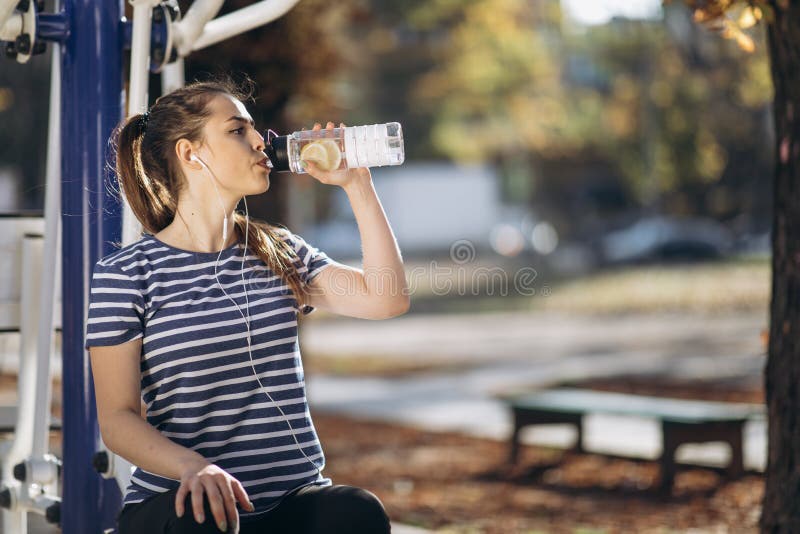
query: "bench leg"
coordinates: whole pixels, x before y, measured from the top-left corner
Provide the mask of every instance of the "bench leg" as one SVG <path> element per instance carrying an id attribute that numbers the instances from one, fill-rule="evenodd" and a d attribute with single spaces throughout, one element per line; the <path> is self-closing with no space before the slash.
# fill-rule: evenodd
<path id="1" fill-rule="evenodd" d="M 697 425 L 662 421 L 662 439 L 663 446 L 661 460 L 661 492 L 668 493 L 671 489 L 677 469 L 675 458 L 676 449 L 683 443 L 689 443 L 713 441 L 722 441 L 728 443 L 731 449 L 731 459 L 727 471 L 728 476 L 732 478 L 740 477 L 744 472 L 743 451 L 743 429 L 744 421 L 738 421 L 722 422 L 715 425 L 706 425 L 701 428 Z"/>
<path id="2" fill-rule="evenodd" d="M 515 417 L 514 428 L 510 440 L 510 445 L 509 464 L 513 466 L 517 461 L 519 453 L 520 444 L 519 439 L 521 428 L 518 418 Z"/>
<path id="3" fill-rule="evenodd" d="M 575 425 L 577 431 L 577 435 L 575 444 L 573 448 L 574 452 L 578 453 L 582 453 L 585 451 L 584 446 L 584 434 L 583 423 L 580 419 Z"/>
<path id="4" fill-rule="evenodd" d="M 676 429 L 667 422 L 662 422 L 662 451 L 660 459 L 660 479 L 659 490 L 661 494 L 666 495 L 672 494 L 671 492 L 677 468 L 675 457 L 675 453 L 681 442 L 676 434 Z"/>
<path id="5" fill-rule="evenodd" d="M 575 426 L 577 430 L 577 441 L 573 447 L 576 452 L 583 452 L 583 424 L 581 414 L 561 413 L 556 413 L 526 409 L 514 409 L 513 414 L 513 431 L 510 438 L 509 464 L 513 465 L 517 462 L 520 449 L 520 437 L 521 429 L 529 425 L 552 424 L 570 424 Z"/>
<path id="6" fill-rule="evenodd" d="M 744 473 L 743 444 L 743 423 L 732 424 L 726 432 L 729 434 L 727 441 L 731 449 L 731 457 L 727 472 L 728 476 L 733 479 L 741 477 Z"/>

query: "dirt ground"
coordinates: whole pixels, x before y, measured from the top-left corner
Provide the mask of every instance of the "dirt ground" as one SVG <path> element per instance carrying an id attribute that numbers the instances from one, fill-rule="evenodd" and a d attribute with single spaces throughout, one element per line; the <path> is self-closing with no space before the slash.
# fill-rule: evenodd
<path id="1" fill-rule="evenodd" d="M 539 447 L 524 446 L 517 466 L 511 470 L 505 463 L 509 451 L 505 443 L 450 433 L 432 433 L 375 421 L 355 420 L 318 412 L 313 416 L 327 457 L 326 473 L 335 483 L 361 486 L 380 496 L 393 520 L 448 533 L 610 533 L 665 533 L 669 532 L 738 533 L 756 532 L 763 490 L 763 477 L 752 473 L 730 482 L 711 470 L 691 468 L 678 473 L 671 497 L 660 497 L 656 491 L 659 467 L 653 462 L 614 459 L 592 454 L 577 454 Z M 579 384 L 584 387 L 613 391 L 656 394 L 680 398 L 760 402 L 764 395 L 758 386 L 732 388 L 730 384 L 683 384 L 622 378 Z"/>
<path id="2" fill-rule="evenodd" d="M 507 467 L 508 444 L 449 432 L 428 432 L 378 421 L 358 420 L 311 410 L 327 459 L 325 473 L 337 484 L 349 484 L 370 490 L 382 500 L 392 520 L 445 533 L 527 534 L 552 533 L 586 534 L 691 532 L 696 533 L 756 533 L 764 485 L 761 475 L 752 473 L 731 482 L 709 469 L 690 468 L 678 473 L 671 497 L 660 496 L 655 489 L 659 479 L 656 462 L 615 459 L 593 454 L 579 454 L 541 447 L 523 446 L 515 468 Z M 760 384 L 669 383 L 663 380 L 618 377 L 568 385 L 603 390 L 691 398 L 745 402 L 764 402 Z M 54 415 L 60 416 L 60 388 L 57 382 L 54 389 Z M 16 388 L 15 378 L 0 375 L 0 388 Z M 60 433 L 51 434 L 53 450 L 59 449 Z"/>

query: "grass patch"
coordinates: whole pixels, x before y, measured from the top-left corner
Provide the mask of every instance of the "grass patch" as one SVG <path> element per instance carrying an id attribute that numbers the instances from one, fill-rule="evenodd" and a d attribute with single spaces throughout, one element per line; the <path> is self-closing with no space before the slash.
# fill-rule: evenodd
<path id="1" fill-rule="evenodd" d="M 770 265 L 767 260 L 742 260 L 707 264 L 633 267 L 600 273 L 584 278 L 566 282 L 554 287 L 549 297 L 535 299 L 533 308 L 541 310 L 593 313 L 615 313 L 684 312 L 765 311 L 769 304 L 771 278 Z"/>
<path id="2" fill-rule="evenodd" d="M 412 313 L 472 313 L 548 311 L 582 314 L 613 314 L 670 312 L 705 313 L 766 311 L 769 303 L 771 278 L 769 259 L 738 259 L 712 263 L 639 266 L 627 266 L 570 279 L 542 278 L 536 281 L 534 296 L 525 295 L 511 286 L 505 295 L 489 289 L 479 294 L 461 296 L 453 293 L 444 295 L 412 294 Z"/>
<path id="3" fill-rule="evenodd" d="M 415 358 L 404 359 L 379 355 L 359 354 L 354 355 L 316 354 L 304 354 L 303 359 L 304 370 L 312 373 L 339 376 L 379 377 L 383 378 L 402 377 L 417 374 L 426 374 L 440 372 L 456 372 L 465 370 L 469 367 L 470 363 L 449 361 L 435 362 L 421 361 Z"/>

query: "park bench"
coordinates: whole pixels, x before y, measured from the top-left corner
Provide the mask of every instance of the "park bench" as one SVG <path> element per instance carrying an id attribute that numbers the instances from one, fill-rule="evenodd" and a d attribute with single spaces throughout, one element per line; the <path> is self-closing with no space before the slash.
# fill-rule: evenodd
<path id="1" fill-rule="evenodd" d="M 510 463 L 515 465 L 519 452 L 519 436 L 522 428 L 530 425 L 549 424 L 574 424 L 577 429 L 577 439 L 573 450 L 584 453 L 582 420 L 583 416 L 590 413 L 645 417 L 660 420 L 662 432 L 662 451 L 659 459 L 661 471 L 660 490 L 667 493 L 671 490 L 676 470 L 675 452 L 680 445 L 688 443 L 701 443 L 719 441 L 727 443 L 731 449 L 731 456 L 727 471 L 728 476 L 735 478 L 744 473 L 743 450 L 743 424 L 753 416 L 763 416 L 765 410 L 763 405 L 675 399 L 567 388 L 560 388 L 531 393 L 502 396 L 501 398 L 512 410 L 514 422 L 510 445 Z"/>

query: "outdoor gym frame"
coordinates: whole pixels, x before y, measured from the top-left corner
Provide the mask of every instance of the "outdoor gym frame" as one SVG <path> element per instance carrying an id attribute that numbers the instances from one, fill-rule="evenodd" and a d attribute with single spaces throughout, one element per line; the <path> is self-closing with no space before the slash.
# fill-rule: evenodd
<path id="1" fill-rule="evenodd" d="M 34 443 L 26 445 L 21 484 L 6 485 L 0 495 L 5 532 L 25 534 L 27 511 L 44 514 L 67 534 L 90 534 L 111 531 L 121 503 L 121 495 L 130 477 L 130 464 L 106 451 L 99 434 L 88 352 L 83 348 L 90 278 L 95 261 L 115 250 L 112 243 L 120 241 L 125 245 L 137 240 L 141 229 L 132 212 L 107 190 L 110 133 L 123 116 L 147 110 L 149 73 L 161 72 L 164 93 L 184 84 L 183 58 L 193 52 L 272 21 L 289 11 L 300 0 L 263 0 L 215 19 L 225 0 L 195 0 L 182 18 L 176 0 L 129 0 L 133 8 L 132 23 L 124 17 L 124 0 L 56 0 L 53 13 L 45 13 L 43 0 L 0 0 L 0 37 L 7 56 L 23 64 L 45 51 L 47 42 L 53 46 L 45 208 L 45 225 L 38 321 L 36 386 L 49 391 L 50 377 L 49 363 L 53 326 L 53 311 L 57 268 L 61 267 L 62 315 L 63 458 L 60 462 L 47 452 L 50 395 L 39 395 L 26 410 L 20 405 L 19 421 L 34 429 Z M 122 58 L 130 49 L 130 76 L 126 95 Z M 59 472 L 63 485 L 59 494 L 47 494 L 46 489 L 55 490 Z M 30 488 L 38 489 L 38 495 L 29 496 Z"/>

